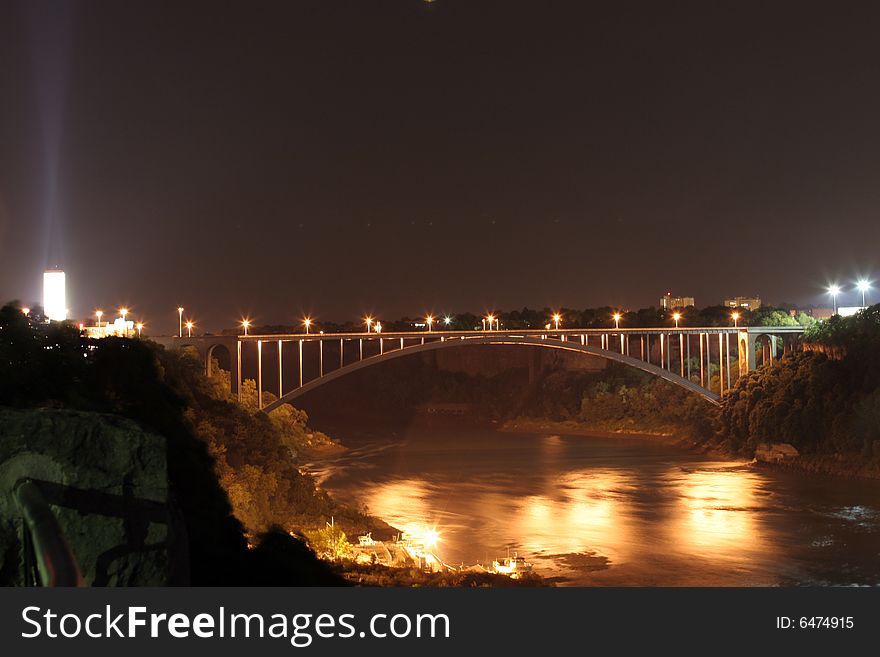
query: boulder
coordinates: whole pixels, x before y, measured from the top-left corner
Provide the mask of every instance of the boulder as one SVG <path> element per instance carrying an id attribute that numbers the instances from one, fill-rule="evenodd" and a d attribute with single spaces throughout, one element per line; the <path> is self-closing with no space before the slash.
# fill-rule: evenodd
<path id="1" fill-rule="evenodd" d="M 185 534 L 170 505 L 165 438 L 145 431 L 137 423 L 114 415 L 48 408 L 21 410 L 0 407 L 0 584 L 23 584 L 21 514 L 10 493 L 15 483 L 24 478 L 35 480 L 54 512 L 67 541 L 80 566 L 86 585 L 135 586 L 172 584 L 185 577 Z"/>

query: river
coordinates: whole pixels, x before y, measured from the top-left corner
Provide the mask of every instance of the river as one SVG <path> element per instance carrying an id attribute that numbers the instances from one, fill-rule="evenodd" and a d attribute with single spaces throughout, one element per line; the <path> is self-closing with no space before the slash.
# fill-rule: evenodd
<path id="1" fill-rule="evenodd" d="M 746 463 L 712 459 L 649 439 L 503 433 L 485 429 L 414 429 L 395 442 L 378 437 L 348 441 L 352 449 L 340 457 L 311 465 L 321 485 L 338 499 L 367 509 L 396 527 L 417 534 L 430 527 L 440 533 L 436 551 L 447 564 L 485 563 L 515 551 L 534 564 L 536 571 L 561 585 L 731 586 L 880 584 L 880 482 L 822 477 L 755 467 Z"/>

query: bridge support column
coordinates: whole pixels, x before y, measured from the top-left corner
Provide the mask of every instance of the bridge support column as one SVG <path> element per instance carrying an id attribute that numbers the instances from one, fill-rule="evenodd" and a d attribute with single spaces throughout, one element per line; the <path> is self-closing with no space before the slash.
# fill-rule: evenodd
<path id="1" fill-rule="evenodd" d="M 684 334 L 680 333 L 679 337 L 680 365 L 680 374 L 683 378 L 685 375 L 684 352 Z"/>
<path id="2" fill-rule="evenodd" d="M 700 364 L 700 383 L 701 387 L 706 387 L 705 383 L 704 368 L 704 345 L 703 334 L 699 332 L 698 336 L 699 340 Z"/>
<path id="3" fill-rule="evenodd" d="M 283 382 L 282 373 L 283 369 L 282 362 L 282 340 L 278 340 L 277 346 L 278 356 L 278 377 L 279 399 L 283 394 Z"/>
<path id="4" fill-rule="evenodd" d="M 755 343 L 756 337 L 752 335 L 746 330 L 740 330 L 738 333 L 738 351 L 739 371 L 740 377 L 752 370 L 756 368 L 755 347 Z"/>
<path id="5" fill-rule="evenodd" d="M 231 393 L 237 396 L 238 403 L 241 403 L 241 378 L 242 344 L 241 340 L 236 340 L 236 357 L 235 362 L 230 364 L 231 369 L 235 370 L 230 373 Z"/>
<path id="6" fill-rule="evenodd" d="M 727 380 L 727 385 L 728 393 L 731 387 L 730 358 L 730 348 L 729 333 L 725 333 L 725 342 L 726 358 Z"/>
<path id="7" fill-rule="evenodd" d="M 258 409 L 261 410 L 263 406 L 262 401 L 262 341 L 258 339 L 257 343 L 258 365 L 257 390 L 258 400 Z"/>
<path id="8" fill-rule="evenodd" d="M 687 368 L 687 379 L 690 380 L 691 374 L 690 351 L 691 341 L 691 337 L 688 333 L 687 340 L 686 350 Z"/>
<path id="9" fill-rule="evenodd" d="M 719 363 L 719 396 L 723 398 L 724 394 L 724 366 L 723 359 L 724 353 L 722 333 L 718 333 Z"/>

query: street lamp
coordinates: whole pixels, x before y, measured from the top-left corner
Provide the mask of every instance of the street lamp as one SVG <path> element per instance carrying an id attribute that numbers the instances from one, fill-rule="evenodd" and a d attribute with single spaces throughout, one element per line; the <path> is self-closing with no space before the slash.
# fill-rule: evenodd
<path id="1" fill-rule="evenodd" d="M 303 323 L 305 328 L 305 333 L 309 335 L 310 327 L 312 323 L 312 319 L 307 317 L 303 319 Z"/>
<path id="2" fill-rule="evenodd" d="M 866 280 L 862 279 L 857 282 L 857 289 L 861 292 L 862 298 L 862 308 L 866 307 L 866 293 L 870 288 L 870 282 Z"/>
<path id="3" fill-rule="evenodd" d="M 486 318 L 487 323 L 488 321 L 488 326 L 490 331 L 493 330 L 492 328 L 494 321 L 495 323 L 495 318 L 493 314 L 488 314 Z"/>
<path id="4" fill-rule="evenodd" d="M 681 318 L 681 313 L 677 312 L 673 313 L 673 318 L 675 322 L 675 327 L 679 329 L 679 322 Z"/>
<path id="5" fill-rule="evenodd" d="M 829 286 L 828 291 L 832 298 L 833 304 L 833 314 L 837 314 L 837 297 L 840 292 L 840 288 L 837 284 L 833 284 Z"/>
<path id="6" fill-rule="evenodd" d="M 614 313 L 612 317 L 615 323 L 615 329 L 619 329 L 619 322 L 621 318 L 622 317 L 620 313 Z"/>
<path id="7" fill-rule="evenodd" d="M 367 316 L 364 320 L 364 321 L 366 325 L 366 332 L 369 333 L 373 322 L 373 318 L 369 316 Z"/>
<path id="8" fill-rule="evenodd" d="M 119 311 L 121 317 L 124 322 L 129 311 L 127 308 L 120 308 Z"/>
<path id="9" fill-rule="evenodd" d="M 141 337 L 142 329 L 144 328 L 144 324 L 142 322 L 138 322 L 136 325 L 136 329 L 138 334 L 139 339 Z"/>
<path id="10" fill-rule="evenodd" d="M 29 307 L 23 307 L 22 309 L 21 307 L 21 312 L 27 317 L 28 317 L 31 310 Z"/>
<path id="11" fill-rule="evenodd" d="M 179 307 L 177 308 L 179 315 L 179 337 L 182 337 L 182 333 L 183 325 L 182 315 L 184 311 L 184 307 Z"/>
<path id="12" fill-rule="evenodd" d="M 428 333 L 432 331 L 432 326 L 434 322 L 435 321 L 433 316 L 429 315 L 425 318 L 425 321 L 428 329 Z"/>
<path id="13" fill-rule="evenodd" d="M 374 329 L 376 333 L 381 333 L 382 327 L 381 322 L 377 321 L 375 323 L 375 329 Z"/>
<path id="14" fill-rule="evenodd" d="M 443 321 L 445 326 L 448 327 L 451 325 L 452 321 L 453 321 L 451 316 L 445 316 Z"/>
<path id="15" fill-rule="evenodd" d="M 188 338 L 192 337 L 191 336 L 193 326 L 194 328 L 194 324 L 193 322 L 188 320 L 185 324 L 188 334 Z"/>
<path id="16" fill-rule="evenodd" d="M 97 327 L 100 328 L 101 326 L 101 319 L 103 315 L 104 314 L 102 310 L 96 310 L 95 313 L 97 320 Z"/>
<path id="17" fill-rule="evenodd" d="M 248 330 L 251 323 L 249 319 L 243 319 L 241 322 L 241 327 L 242 325 L 244 331 L 244 335 L 247 336 L 248 334 Z"/>
<path id="18" fill-rule="evenodd" d="M 554 315 L 553 313 L 552 320 L 554 321 L 555 325 L 555 329 L 558 330 L 559 328 L 560 323 L 561 319 L 561 315 L 559 313 L 555 313 Z"/>
<path id="19" fill-rule="evenodd" d="M 738 312 L 733 312 L 731 315 L 732 320 L 733 318 L 734 323 L 734 327 L 738 327 L 738 321 L 740 317 L 740 313 Z"/>

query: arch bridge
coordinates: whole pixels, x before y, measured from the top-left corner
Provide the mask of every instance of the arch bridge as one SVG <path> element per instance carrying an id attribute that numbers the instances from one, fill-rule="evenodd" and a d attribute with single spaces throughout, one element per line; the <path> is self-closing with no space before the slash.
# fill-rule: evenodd
<path id="1" fill-rule="evenodd" d="M 544 329 L 479 331 L 425 331 L 378 333 L 321 333 L 175 337 L 161 342 L 174 348 L 194 347 L 204 361 L 207 374 L 211 373 L 212 359 L 218 347 L 224 347 L 230 354 L 231 390 L 241 401 L 242 359 L 246 352 L 255 352 L 258 407 L 267 413 L 323 385 L 353 372 L 401 357 L 441 349 L 485 345 L 521 345 L 579 353 L 625 364 L 671 382 L 699 395 L 714 404 L 719 404 L 731 387 L 732 367 L 741 375 L 756 368 L 756 352 L 761 348 L 764 363 L 772 363 L 780 349 L 784 352 L 800 349 L 801 327 L 705 327 L 687 328 Z M 276 359 L 277 382 L 264 380 L 263 365 L 268 351 L 268 358 Z M 318 360 L 317 376 L 304 377 L 304 355 Z M 278 398 L 263 405 L 263 390 L 271 390 Z M 291 363 L 290 349 L 294 349 L 295 365 Z M 718 381 L 709 373 L 714 365 Z"/>

